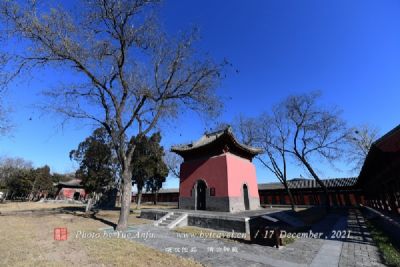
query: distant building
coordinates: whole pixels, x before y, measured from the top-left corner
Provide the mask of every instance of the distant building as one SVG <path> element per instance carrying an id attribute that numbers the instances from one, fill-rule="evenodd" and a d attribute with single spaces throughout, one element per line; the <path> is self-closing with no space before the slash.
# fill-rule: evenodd
<path id="1" fill-rule="evenodd" d="M 364 200 L 361 189 L 356 187 L 357 177 L 351 178 L 344 178 L 324 179 L 322 180 L 328 190 L 330 204 L 333 206 L 354 206 L 358 204 L 362 204 Z M 317 182 L 313 179 L 296 178 L 294 179 L 288 180 L 288 186 L 294 198 L 295 205 L 321 205 L 321 200 L 325 193 Z M 279 182 L 273 183 L 258 184 L 258 186 L 261 204 L 270 205 L 268 204 L 279 205 L 289 205 L 290 203 L 289 197 L 283 185 Z"/>
<path id="2" fill-rule="evenodd" d="M 252 160 L 256 155 L 262 152 L 261 150 L 241 144 L 234 136 L 230 127 L 223 130 L 206 134 L 197 141 L 189 144 L 172 147 L 172 151 L 183 157 L 184 161 L 181 165 L 180 172 L 179 201 L 179 208 L 186 209 L 223 211 L 235 212 L 236 211 L 256 209 L 260 207 L 256 176 L 256 170 Z"/>
<path id="3" fill-rule="evenodd" d="M 157 202 L 172 203 L 178 203 L 179 199 L 179 189 L 177 188 L 165 188 L 167 189 L 161 188 L 163 189 L 160 189 L 157 195 Z M 151 192 L 143 192 L 141 201 L 144 203 L 145 202 L 154 202 L 155 198 L 155 194 Z M 137 192 L 133 192 L 132 195 L 132 202 L 137 202 Z"/>
<path id="4" fill-rule="evenodd" d="M 57 186 L 56 199 L 60 199 L 65 200 L 69 199 L 70 200 L 80 200 L 85 199 L 87 194 L 86 193 L 81 182 L 82 181 L 78 179 L 74 179 L 66 182 L 60 182 L 55 186 Z"/>
<path id="5" fill-rule="evenodd" d="M 357 178 L 353 178 L 346 178 L 324 179 L 323 181 L 328 189 L 331 206 L 354 206 L 365 203 L 361 188 L 356 187 Z M 314 179 L 300 179 L 296 179 L 288 180 L 289 187 L 292 193 L 296 205 L 321 205 L 321 197 L 324 193 L 321 187 L 316 183 Z M 260 199 L 260 203 L 262 206 L 273 205 L 290 205 L 289 198 L 283 186 L 280 182 L 268 183 L 258 184 L 258 191 Z M 158 202 L 178 202 L 179 198 L 179 188 L 172 188 L 170 189 L 161 189 L 157 197 Z M 142 202 L 153 202 L 155 196 L 150 192 L 142 194 Z M 131 201 L 136 201 L 136 195 L 134 195 Z"/>

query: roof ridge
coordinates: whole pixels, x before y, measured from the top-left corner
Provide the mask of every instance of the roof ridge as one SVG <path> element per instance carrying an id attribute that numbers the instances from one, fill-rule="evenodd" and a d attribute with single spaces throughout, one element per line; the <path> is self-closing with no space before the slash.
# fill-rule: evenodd
<path id="1" fill-rule="evenodd" d="M 229 132 L 230 132 L 232 131 L 232 127 L 229 125 L 223 129 L 217 130 L 211 131 L 213 132 L 207 132 L 207 130 L 204 134 L 204 135 L 209 136 L 216 135 L 220 133 Z"/>
<path id="2" fill-rule="evenodd" d="M 377 144 L 383 141 L 383 139 L 384 139 L 392 135 L 398 131 L 399 129 L 400 131 L 400 124 L 398 125 L 382 136 L 372 143 L 375 145 L 379 145 Z"/>
<path id="3" fill-rule="evenodd" d="M 174 145 L 171 147 L 171 151 L 179 154 L 181 152 L 188 151 L 194 149 L 196 149 L 200 147 L 205 146 L 213 142 L 222 136 L 226 135 L 234 144 L 242 150 L 250 153 L 253 157 L 258 154 L 262 152 L 262 149 L 256 148 L 242 143 L 238 141 L 234 134 L 231 126 L 229 126 L 224 129 L 210 133 L 206 133 L 197 140 L 186 144 Z"/>

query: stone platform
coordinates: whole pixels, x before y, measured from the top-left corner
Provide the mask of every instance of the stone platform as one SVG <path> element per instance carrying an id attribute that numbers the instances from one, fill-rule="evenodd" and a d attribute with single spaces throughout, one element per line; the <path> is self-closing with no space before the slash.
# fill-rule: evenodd
<path id="1" fill-rule="evenodd" d="M 153 234 L 155 238 L 132 238 L 133 241 L 138 242 L 163 252 L 170 253 L 182 257 L 193 259 L 207 266 L 221 267 L 225 266 L 238 267 L 244 266 L 283 267 L 306 267 L 310 266 L 337 267 L 364 266 L 362 267 L 384 266 L 382 256 L 372 240 L 362 213 L 357 209 L 352 208 L 348 211 L 345 209 L 331 212 L 322 220 L 311 226 L 311 231 L 324 234 L 317 238 L 296 238 L 294 242 L 278 249 L 272 247 L 233 241 L 222 238 L 216 239 L 189 235 L 173 231 L 163 227 L 159 227 L 149 224 L 133 226 L 130 231 Z M 352 231 L 345 239 L 332 237 L 332 231 Z M 274 216 L 273 213 L 282 211 L 267 210 L 269 216 Z M 241 213 L 233 215 L 241 218 Z M 143 214 L 148 214 L 149 210 L 145 210 Z M 197 213 L 210 213 L 200 211 Z M 209 215 L 214 214 L 212 211 Z"/>
<path id="2" fill-rule="evenodd" d="M 283 214 L 289 209 L 275 208 L 269 208 L 267 209 L 263 209 L 246 211 L 236 212 L 236 213 L 212 211 L 196 210 L 174 209 L 146 209 L 141 211 L 140 217 L 153 220 L 159 220 L 169 213 L 187 214 L 187 226 L 193 226 L 231 232 L 233 231 L 243 233 L 250 234 L 250 220 L 265 215 L 270 215 L 274 216 L 274 214 L 280 217 L 284 218 Z"/>

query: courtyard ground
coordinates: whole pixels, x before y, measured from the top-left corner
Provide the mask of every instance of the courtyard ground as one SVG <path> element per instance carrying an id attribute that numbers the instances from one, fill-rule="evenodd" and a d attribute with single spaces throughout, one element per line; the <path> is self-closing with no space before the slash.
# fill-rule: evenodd
<path id="1" fill-rule="evenodd" d="M 287 267 L 316 266 L 343 266 L 384 266 L 383 259 L 370 234 L 362 213 L 357 209 L 333 211 L 312 226 L 312 233 L 322 233 L 321 238 L 297 238 L 280 249 L 221 238 L 201 237 L 202 229 L 191 229 L 171 230 L 154 226 L 150 221 L 138 218 L 138 212 L 134 210 L 129 219 L 129 229 L 123 236 L 112 230 L 118 218 L 118 210 L 98 212 L 92 216 L 86 216 L 83 211 L 83 206 L 45 203 L 9 203 L 0 205 L 0 266 L 65 266 L 73 264 L 88 266 L 236 266 L 283 266 Z M 68 241 L 54 241 L 54 228 L 66 227 L 68 231 Z"/>
<path id="2" fill-rule="evenodd" d="M 186 229 L 172 231 L 151 225 L 143 225 L 132 228 L 131 232 L 143 232 L 150 231 L 155 234 L 155 239 L 134 239 L 135 241 L 168 253 L 192 259 L 208 266 L 278 266 L 293 267 L 322 266 L 326 267 L 335 266 L 347 267 L 352 266 L 384 266 L 382 258 L 369 233 L 361 213 L 357 209 L 345 210 L 332 211 L 324 219 L 313 225 L 312 233 L 323 233 L 319 238 L 308 237 L 304 238 L 297 238 L 291 243 L 279 249 L 271 247 L 232 241 L 224 238 L 209 238 L 200 236 L 200 228 L 195 231 Z M 347 234 L 350 228 L 351 233 Z M 205 229 L 205 233 L 210 232 Z"/>
<path id="3" fill-rule="evenodd" d="M 84 237 L 84 234 L 100 233 L 99 228 L 108 227 L 118 221 L 118 210 L 112 211 L 101 211 L 93 217 L 85 217 L 80 205 L 42 203 L 15 202 L 13 203 L 0 204 L 0 266 L 69 266 L 73 265 L 86 266 L 202 266 L 191 260 L 182 258 L 153 249 L 138 243 L 119 238 L 96 238 Z M 68 231 L 68 241 L 54 241 L 54 228 L 66 227 Z M 149 223 L 150 221 L 138 218 L 136 214 L 132 214 L 129 219 L 129 225 L 141 225 Z"/>

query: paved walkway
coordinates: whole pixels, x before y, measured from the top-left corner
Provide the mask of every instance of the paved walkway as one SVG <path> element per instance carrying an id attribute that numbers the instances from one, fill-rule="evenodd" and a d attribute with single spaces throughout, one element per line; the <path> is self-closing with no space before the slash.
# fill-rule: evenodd
<path id="1" fill-rule="evenodd" d="M 347 227 L 351 232 L 350 238 L 346 239 L 346 242 L 343 243 L 342 253 L 341 253 L 339 265 L 344 267 L 351 266 L 383 266 L 381 257 L 379 252 L 373 241 L 371 236 L 368 230 L 363 216 L 359 210 L 355 209 L 350 209 L 348 216 L 348 223 Z"/>
<path id="2" fill-rule="evenodd" d="M 346 216 L 340 216 L 337 220 L 335 224 L 330 230 L 325 238 L 321 247 L 309 266 L 313 267 L 324 266 L 324 267 L 331 266 L 338 266 L 341 253 L 342 249 L 342 241 L 337 240 L 336 235 L 333 231 L 340 231 L 340 236 L 342 235 L 341 231 L 345 231 L 347 223 Z"/>
<path id="3" fill-rule="evenodd" d="M 140 238 L 132 237 L 131 239 L 161 251 L 172 253 L 179 256 L 191 258 L 208 266 L 276 266 L 282 267 L 321 266 L 325 267 L 334 266 L 382 266 L 377 249 L 373 244 L 365 225 L 364 219 L 358 210 L 350 210 L 348 215 L 346 212 L 329 214 L 326 218 L 311 229 L 313 233 L 322 233 L 321 238 L 299 238 L 294 242 L 280 249 L 253 244 L 247 244 L 230 240 L 202 238 L 178 233 L 167 229 L 148 225 L 134 226 L 130 232 L 150 233 L 152 238 Z M 351 231 L 350 236 L 343 232 L 347 229 Z M 334 236 L 339 232 L 340 238 Z"/>

